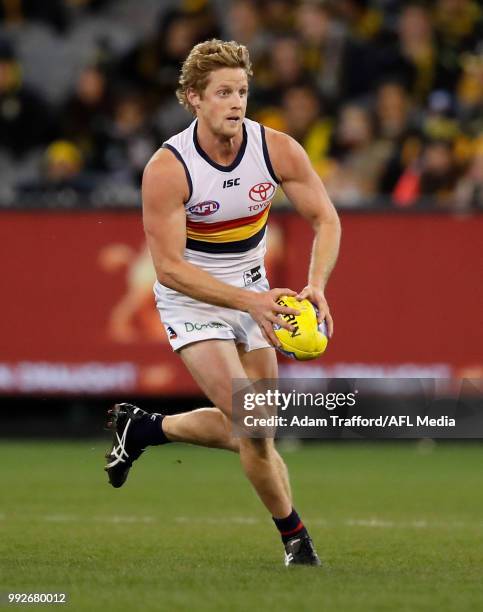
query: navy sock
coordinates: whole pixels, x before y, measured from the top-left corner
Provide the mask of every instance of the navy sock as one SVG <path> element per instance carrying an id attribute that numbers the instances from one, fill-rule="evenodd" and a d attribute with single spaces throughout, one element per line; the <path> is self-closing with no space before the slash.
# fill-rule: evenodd
<path id="1" fill-rule="evenodd" d="M 308 535 L 307 531 L 295 509 L 292 508 L 291 514 L 284 518 L 279 519 L 272 517 L 272 518 L 280 533 L 283 543 L 284 543 L 296 536 L 303 536 Z"/>
<path id="2" fill-rule="evenodd" d="M 143 447 L 168 443 L 170 441 L 166 436 L 162 428 L 162 422 L 165 417 L 165 415 L 154 413 L 132 424 L 131 422 L 133 440 L 138 444 Z"/>

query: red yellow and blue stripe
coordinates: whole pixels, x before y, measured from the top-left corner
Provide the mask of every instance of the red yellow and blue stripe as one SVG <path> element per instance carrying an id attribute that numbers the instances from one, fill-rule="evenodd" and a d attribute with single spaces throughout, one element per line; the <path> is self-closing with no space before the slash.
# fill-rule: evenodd
<path id="1" fill-rule="evenodd" d="M 188 220 L 186 224 L 187 232 L 187 248 L 207 252 L 242 252 L 255 247 L 263 238 L 268 217 L 270 204 L 265 209 L 254 215 L 246 217 L 213 223 Z"/>

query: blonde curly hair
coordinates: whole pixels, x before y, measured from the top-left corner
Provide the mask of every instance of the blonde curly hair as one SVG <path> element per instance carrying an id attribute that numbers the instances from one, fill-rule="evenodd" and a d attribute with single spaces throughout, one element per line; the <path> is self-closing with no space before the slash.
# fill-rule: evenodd
<path id="1" fill-rule="evenodd" d="M 201 94 L 207 86 L 210 73 L 215 70 L 223 68 L 243 68 L 249 79 L 253 73 L 248 50 L 245 46 L 234 41 L 224 41 L 213 39 L 195 45 L 184 62 L 182 68 L 179 80 L 179 86 L 175 93 L 180 104 L 194 115 L 197 113 L 189 102 L 187 96 L 187 90 L 192 89 Z"/>

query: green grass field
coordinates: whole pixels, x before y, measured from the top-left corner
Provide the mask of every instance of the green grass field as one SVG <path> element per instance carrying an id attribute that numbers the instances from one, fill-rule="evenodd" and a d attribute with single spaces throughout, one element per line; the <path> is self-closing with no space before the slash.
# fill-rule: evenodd
<path id="1" fill-rule="evenodd" d="M 135 467 L 125 488 L 116 491 L 107 485 L 102 467 L 105 444 L 101 442 L 0 443 L 0 592 L 68 592 L 71 610 L 156 610 L 235 611 L 286 610 L 293 611 L 464 610 L 483 609 L 483 492 L 481 473 L 483 446 L 443 443 L 425 450 L 415 442 L 400 444 L 322 444 L 283 452 L 290 469 L 296 503 L 325 563 L 325 568 L 284 568 L 280 541 L 268 517 L 241 474 L 236 455 L 179 445 L 150 449 Z"/>

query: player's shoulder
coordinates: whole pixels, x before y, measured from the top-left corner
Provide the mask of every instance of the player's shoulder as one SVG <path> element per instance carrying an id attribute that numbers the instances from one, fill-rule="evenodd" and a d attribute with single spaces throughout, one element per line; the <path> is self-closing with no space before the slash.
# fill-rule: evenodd
<path id="1" fill-rule="evenodd" d="M 282 180 L 289 177 L 294 169 L 306 163 L 307 156 L 303 148 L 294 138 L 287 134 L 273 128 L 265 127 L 265 136 L 268 150 L 272 165 L 276 174 Z"/>
<path id="2" fill-rule="evenodd" d="M 143 178 L 149 178 L 153 175 L 159 177 L 180 175 L 182 177 L 184 176 L 183 169 L 175 153 L 169 148 L 162 146 L 154 153 L 145 166 Z"/>
<path id="3" fill-rule="evenodd" d="M 143 185 L 147 182 L 163 180 L 167 181 L 171 184 L 175 183 L 185 187 L 188 181 L 189 193 L 191 194 L 192 188 L 190 174 L 185 160 L 189 157 L 189 150 L 193 145 L 193 132 L 196 121 L 192 121 L 184 130 L 172 136 L 164 142 L 161 148 L 157 150 L 145 166 L 143 177 Z"/>
<path id="4" fill-rule="evenodd" d="M 264 128 L 266 141 L 269 148 L 274 150 L 274 153 L 279 152 L 281 154 L 290 153 L 294 151 L 298 151 L 302 148 L 298 142 L 292 137 L 284 132 L 265 126 Z"/>
<path id="5" fill-rule="evenodd" d="M 183 165 L 178 158 L 174 151 L 163 146 L 154 153 L 146 165 L 143 174 L 142 184 L 143 186 L 143 192 L 150 191 L 163 192 L 170 196 L 177 194 L 183 200 L 188 200 L 190 192 L 190 187 L 187 183 L 187 177 Z"/>

